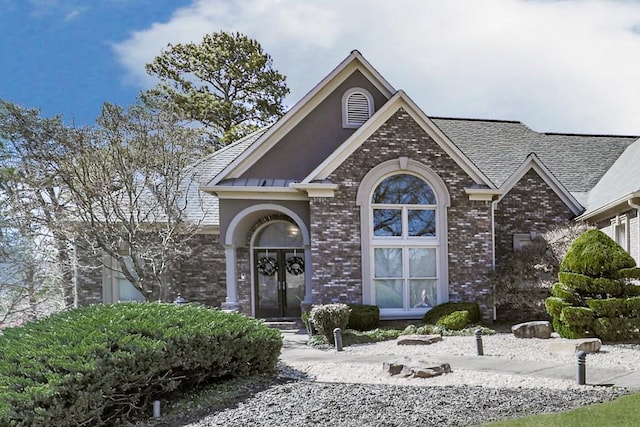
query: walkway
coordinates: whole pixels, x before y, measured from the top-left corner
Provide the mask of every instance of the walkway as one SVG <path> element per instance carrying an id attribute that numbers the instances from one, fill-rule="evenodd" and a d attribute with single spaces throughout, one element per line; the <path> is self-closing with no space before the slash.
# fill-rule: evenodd
<path id="1" fill-rule="evenodd" d="M 449 363 L 452 370 L 459 369 L 474 371 L 490 372 L 557 379 L 576 380 L 577 364 L 567 364 L 550 361 L 525 361 L 485 356 L 441 356 L 431 355 L 430 361 L 441 363 Z M 382 363 L 389 360 L 389 356 L 376 355 L 364 356 L 360 354 L 356 356 L 334 351 L 326 351 L 315 349 L 306 345 L 307 335 L 301 331 L 282 331 L 284 342 L 280 360 L 286 363 L 295 361 L 314 362 L 372 364 L 382 367 Z M 640 390 L 640 371 L 632 371 L 621 369 L 609 369 L 589 367 L 587 355 L 586 372 L 586 383 L 590 385 L 623 387 L 632 390 Z"/>

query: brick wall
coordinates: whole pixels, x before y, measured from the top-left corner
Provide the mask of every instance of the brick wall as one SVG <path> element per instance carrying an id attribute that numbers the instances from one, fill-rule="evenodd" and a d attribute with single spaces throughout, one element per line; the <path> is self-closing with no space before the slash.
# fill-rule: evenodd
<path id="1" fill-rule="evenodd" d="M 188 302 L 195 302 L 214 307 L 220 307 L 226 296 L 225 253 L 219 242 L 219 234 L 200 234 L 194 236 L 190 242 L 193 253 L 190 257 L 173 265 L 168 273 L 170 278 L 169 283 L 168 300 L 173 300 L 179 292 Z M 102 255 L 77 245 L 76 250 L 76 264 L 75 273 L 77 305 L 84 306 L 103 302 L 103 278 Z"/>
<path id="2" fill-rule="evenodd" d="M 333 198 L 311 200 L 311 231 L 313 270 L 313 303 L 324 303 L 336 301 L 351 303 L 362 302 L 362 279 L 360 221 L 360 208 L 356 204 L 356 197 L 359 185 L 368 171 L 383 162 L 401 157 L 406 157 L 422 163 L 436 172 L 446 184 L 451 198 L 451 206 L 448 211 L 449 267 L 449 295 L 451 301 L 477 301 L 488 317 L 491 310 L 490 290 L 486 284 L 486 277 L 492 266 L 491 207 L 489 202 L 469 201 L 464 189 L 471 186 L 473 182 L 468 176 L 424 131 L 406 112 L 400 110 L 383 125 L 348 158 L 328 179 L 340 185 Z"/>
<path id="3" fill-rule="evenodd" d="M 534 170 L 529 170 L 521 179 L 497 205 L 495 213 L 496 245 L 496 264 L 499 265 L 501 261 L 513 253 L 513 234 L 543 233 L 556 225 L 566 224 L 575 217 L 573 213 Z"/>

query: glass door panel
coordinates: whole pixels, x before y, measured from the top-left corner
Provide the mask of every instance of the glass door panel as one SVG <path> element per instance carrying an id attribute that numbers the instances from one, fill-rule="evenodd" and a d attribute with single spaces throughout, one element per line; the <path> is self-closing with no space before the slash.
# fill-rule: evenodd
<path id="1" fill-rule="evenodd" d="M 301 303 L 304 299 L 305 295 L 305 275 L 304 252 L 297 251 L 286 251 L 285 256 L 286 273 L 284 290 L 285 294 L 284 302 L 285 300 L 284 315 L 288 317 L 299 317 L 301 314 Z"/>
<path id="2" fill-rule="evenodd" d="M 259 251 L 255 252 L 256 284 L 256 317 L 276 317 L 280 316 L 280 298 L 278 274 L 278 259 L 276 251 Z"/>
<path id="3" fill-rule="evenodd" d="M 256 286 L 256 316 L 261 318 L 294 317 L 300 317 L 301 313 L 300 303 L 304 300 L 305 292 L 305 279 L 304 250 L 267 249 L 254 251 L 254 255 Z"/>

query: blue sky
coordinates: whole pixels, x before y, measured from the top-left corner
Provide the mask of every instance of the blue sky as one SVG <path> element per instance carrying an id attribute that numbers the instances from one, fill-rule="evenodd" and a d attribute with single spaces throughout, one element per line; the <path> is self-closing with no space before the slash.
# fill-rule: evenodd
<path id="1" fill-rule="evenodd" d="M 89 0 L 0 0 L 0 98 L 28 107 L 41 108 L 43 115 L 62 114 L 67 123 L 92 124 L 105 101 L 126 105 L 133 102 L 138 91 L 155 85 L 143 68 L 169 43 L 200 41 L 204 33 L 222 30 L 242 32 L 258 40 L 273 57 L 275 67 L 286 76 L 291 92 L 286 104 L 290 107 L 354 49 L 358 49 L 396 89 L 403 89 L 428 115 L 519 120 L 539 131 L 627 134 L 640 135 L 640 1 L 548 0 Z"/>

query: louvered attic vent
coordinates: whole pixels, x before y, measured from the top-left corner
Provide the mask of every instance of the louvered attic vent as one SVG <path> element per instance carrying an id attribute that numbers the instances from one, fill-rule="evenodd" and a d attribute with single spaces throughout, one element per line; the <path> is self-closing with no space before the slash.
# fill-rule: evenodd
<path id="1" fill-rule="evenodd" d="M 346 93 L 343 99 L 343 126 L 349 128 L 355 128 L 359 127 L 367 121 L 371 115 L 373 108 L 371 95 L 362 89 L 352 90 L 351 90 Z"/>

